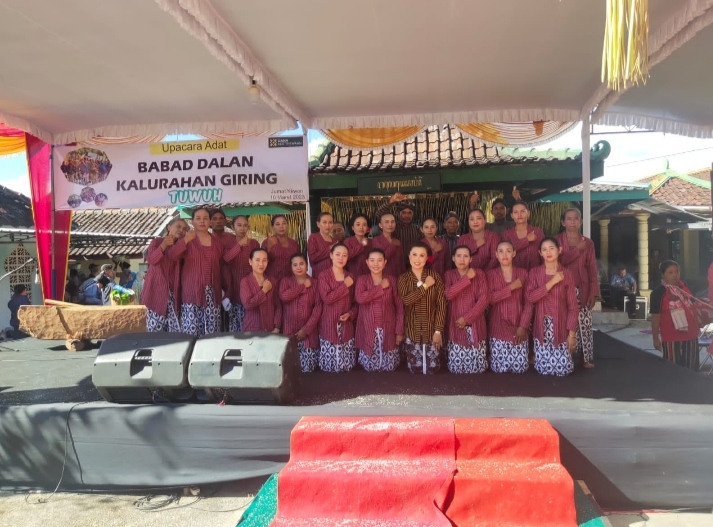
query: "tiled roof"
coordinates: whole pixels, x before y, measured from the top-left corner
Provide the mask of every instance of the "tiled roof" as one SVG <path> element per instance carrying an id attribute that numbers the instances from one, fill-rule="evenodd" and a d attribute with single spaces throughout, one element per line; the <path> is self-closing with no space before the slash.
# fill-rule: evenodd
<path id="1" fill-rule="evenodd" d="M 711 206 L 711 193 L 710 188 L 706 188 L 687 181 L 680 178 L 670 178 L 650 194 L 653 198 L 667 203 L 671 205 L 684 207 L 689 206 Z"/>
<path id="2" fill-rule="evenodd" d="M 27 228 L 32 228 L 34 225 L 30 198 L 1 185 L 0 188 L 0 227 Z"/>
<path id="3" fill-rule="evenodd" d="M 673 206 L 680 207 L 688 207 L 711 206 L 711 190 L 710 169 L 705 169 L 683 174 L 669 169 L 662 173 L 644 178 L 639 181 L 651 183 L 651 197 Z"/>
<path id="4" fill-rule="evenodd" d="M 399 170 L 445 168 L 465 168 L 469 167 L 510 164 L 552 163 L 565 162 L 570 163 L 579 162 L 582 151 L 573 149 L 557 150 L 540 150 L 533 148 L 516 148 L 487 146 L 465 135 L 454 125 L 429 127 L 417 135 L 402 143 L 386 147 L 369 150 L 352 150 L 329 142 L 312 162 L 310 173 L 361 172 L 381 172 Z M 604 158 L 608 155 L 610 148 L 606 141 L 597 144 L 593 150 L 592 158 Z"/>
<path id="5" fill-rule="evenodd" d="M 649 185 L 643 184 L 632 183 L 628 184 L 626 183 L 621 184 L 613 183 L 598 183 L 593 180 L 590 184 L 590 192 L 612 192 L 633 191 L 647 189 Z M 583 191 L 583 185 L 580 184 L 561 191 L 564 193 L 577 193 Z"/>
<path id="6" fill-rule="evenodd" d="M 73 216 L 72 235 L 70 242 L 70 254 L 74 256 L 91 256 L 107 254 L 140 254 L 153 236 L 158 236 L 169 220 L 177 213 L 175 208 L 162 208 L 89 210 L 76 211 Z"/>
<path id="7" fill-rule="evenodd" d="M 695 171 L 687 173 L 689 176 L 693 177 L 707 181 L 711 181 L 711 169 L 704 169 Z"/>

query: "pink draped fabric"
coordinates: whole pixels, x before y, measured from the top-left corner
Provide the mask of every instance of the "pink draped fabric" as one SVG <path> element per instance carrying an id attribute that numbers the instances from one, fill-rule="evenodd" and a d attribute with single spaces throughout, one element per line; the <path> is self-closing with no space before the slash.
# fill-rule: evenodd
<path id="1" fill-rule="evenodd" d="M 30 134 L 26 134 L 27 154 L 30 177 L 31 195 L 43 299 L 63 300 L 68 259 L 70 230 L 71 224 L 71 211 L 53 211 L 51 172 L 50 164 L 51 146 Z M 54 238 L 52 232 L 52 220 L 54 214 Z"/>
<path id="2" fill-rule="evenodd" d="M 0 123 L 0 136 L 9 137 L 19 137 L 25 135 L 23 131 L 12 128 L 4 124 Z"/>

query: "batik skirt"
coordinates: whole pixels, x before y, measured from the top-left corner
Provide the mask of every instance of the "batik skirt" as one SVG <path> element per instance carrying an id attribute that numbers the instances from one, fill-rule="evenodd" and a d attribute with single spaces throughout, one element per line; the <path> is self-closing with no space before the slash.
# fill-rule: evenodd
<path id="1" fill-rule="evenodd" d="M 341 322 L 337 324 L 338 343 L 333 343 L 325 339 L 320 336 L 319 366 L 322 371 L 329 372 L 347 372 L 352 370 L 356 363 L 357 352 L 356 351 L 354 338 L 344 342 L 343 339 L 343 327 Z"/>
<path id="2" fill-rule="evenodd" d="M 243 318 L 244 320 L 245 312 L 244 306 L 238 303 L 232 305 L 231 309 L 229 312 L 229 331 L 235 333 L 242 332 Z"/>
<path id="3" fill-rule="evenodd" d="M 492 371 L 498 373 L 524 373 L 528 371 L 529 367 L 529 352 L 528 339 L 518 345 L 513 342 L 490 337 L 490 358 L 491 362 L 490 366 Z"/>
<path id="4" fill-rule="evenodd" d="M 214 296 L 214 292 L 211 286 L 205 286 L 205 306 L 201 306 L 194 304 L 184 303 L 181 307 L 181 324 L 182 332 L 198 337 L 219 332 L 220 330 L 221 315 L 220 306 L 215 304 Z"/>
<path id="5" fill-rule="evenodd" d="M 439 351 L 437 350 L 432 342 L 421 344 L 417 344 L 407 337 L 404 343 L 404 350 L 406 354 L 408 369 L 413 373 L 421 373 L 432 374 L 436 373 L 440 370 L 441 362 Z M 425 367 L 424 364 L 424 354 L 425 356 Z"/>
<path id="6" fill-rule="evenodd" d="M 538 338 L 534 338 L 535 368 L 538 373 L 545 375 L 565 376 L 571 374 L 575 368 L 566 341 L 556 346 L 554 342 L 554 322 L 551 316 L 546 316 L 543 321 L 544 327 L 544 337 L 542 342 Z"/>
<path id="7" fill-rule="evenodd" d="M 168 299 L 167 310 L 165 316 L 148 309 L 147 310 L 146 318 L 147 332 L 181 332 L 181 326 L 175 307 L 175 297 L 172 291 L 170 291 Z"/>
<path id="8" fill-rule="evenodd" d="M 374 372 L 390 372 L 396 370 L 400 362 L 399 348 L 397 347 L 392 350 L 383 350 L 384 336 L 384 328 L 376 328 L 374 338 L 373 346 L 370 354 L 365 350 L 359 350 L 358 359 L 359 364 L 363 367 L 365 371 Z"/>
<path id="9" fill-rule="evenodd" d="M 482 373 L 486 371 L 488 367 L 487 358 L 487 344 L 484 339 L 476 343 L 474 341 L 472 327 L 467 325 L 466 329 L 467 339 L 469 344 L 465 346 L 449 340 L 447 344 L 447 364 L 448 370 L 452 373 Z"/>
<path id="10" fill-rule="evenodd" d="M 592 363 L 594 358 L 592 311 L 587 305 L 583 305 L 582 301 L 586 303 L 589 299 L 580 299 L 580 292 L 577 288 L 577 295 L 579 307 L 578 320 L 578 330 L 576 334 L 577 340 L 577 351 L 583 354 L 584 363 Z"/>

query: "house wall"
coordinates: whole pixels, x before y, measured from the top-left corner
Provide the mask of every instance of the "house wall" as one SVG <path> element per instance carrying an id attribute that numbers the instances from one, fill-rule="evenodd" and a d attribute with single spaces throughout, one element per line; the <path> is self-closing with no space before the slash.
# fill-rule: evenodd
<path id="1" fill-rule="evenodd" d="M 10 312 L 7 305 L 12 295 L 12 287 L 10 283 L 10 278 L 9 276 L 0 282 L 0 330 L 10 326 Z M 6 259 L 19 245 L 18 243 L 0 243 L 0 275 L 4 275 L 7 271 L 5 270 L 4 263 Z M 40 284 L 34 283 L 34 272 L 30 283 L 31 299 L 33 304 L 42 304 L 42 293 Z M 34 241 L 28 241 L 22 244 L 26 251 L 32 256 L 36 258 L 37 254 L 36 246 Z"/>

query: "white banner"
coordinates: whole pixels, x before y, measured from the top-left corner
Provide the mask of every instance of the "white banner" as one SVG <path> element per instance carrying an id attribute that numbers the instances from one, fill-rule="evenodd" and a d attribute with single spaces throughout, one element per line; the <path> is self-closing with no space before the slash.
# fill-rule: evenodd
<path id="1" fill-rule="evenodd" d="M 57 210 L 112 208 L 134 208 L 154 206 L 190 206 L 201 204 L 296 201 L 305 202 L 308 198 L 308 158 L 306 142 L 302 136 L 277 136 L 139 144 L 55 147 L 53 156 L 55 205 Z"/>

